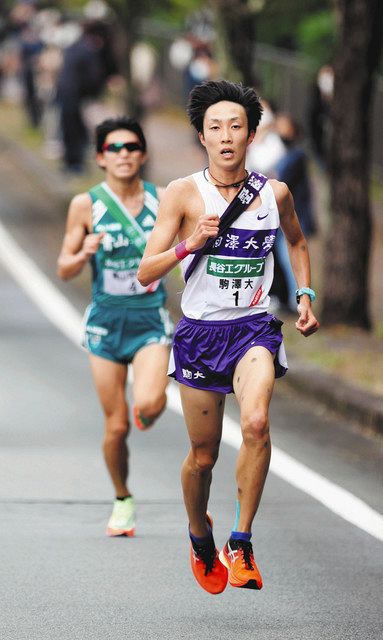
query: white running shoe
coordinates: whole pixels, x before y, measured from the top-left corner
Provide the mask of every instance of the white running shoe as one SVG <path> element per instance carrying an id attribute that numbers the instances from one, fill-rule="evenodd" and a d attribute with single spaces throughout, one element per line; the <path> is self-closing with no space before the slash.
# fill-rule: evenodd
<path id="1" fill-rule="evenodd" d="M 107 536 L 126 536 L 131 537 L 135 535 L 135 516 L 136 512 L 133 497 L 129 496 L 122 500 L 115 500 L 111 517 L 110 517 L 107 528 Z"/>

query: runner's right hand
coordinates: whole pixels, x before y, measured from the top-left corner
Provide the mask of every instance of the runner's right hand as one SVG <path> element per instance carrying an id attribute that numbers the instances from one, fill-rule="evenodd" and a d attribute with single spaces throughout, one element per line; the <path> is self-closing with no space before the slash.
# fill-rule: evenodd
<path id="1" fill-rule="evenodd" d="M 82 250 L 86 258 L 90 257 L 96 253 L 100 245 L 105 234 L 105 231 L 97 234 L 94 233 L 86 235 L 83 242 Z"/>
<path id="2" fill-rule="evenodd" d="M 198 220 L 193 234 L 186 239 L 186 249 L 191 252 L 193 252 L 203 247 L 209 237 L 215 237 L 218 235 L 219 217 L 217 214 L 212 214 L 208 215 L 202 214 Z"/>

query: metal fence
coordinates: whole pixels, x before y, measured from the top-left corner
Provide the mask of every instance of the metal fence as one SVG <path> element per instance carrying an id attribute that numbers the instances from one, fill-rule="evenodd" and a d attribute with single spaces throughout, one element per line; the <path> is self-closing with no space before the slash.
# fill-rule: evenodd
<path id="1" fill-rule="evenodd" d="M 305 60 L 289 52 L 280 50 L 264 45 L 257 46 L 255 58 L 255 68 L 257 76 L 260 80 L 263 94 L 274 101 L 279 109 L 290 113 L 307 130 L 308 108 L 312 87 L 314 80 L 314 75 Z M 372 161 L 375 168 L 383 175 L 383 122 L 381 114 L 383 113 L 383 77 L 378 75 L 373 107 L 372 140 Z"/>
<path id="2" fill-rule="evenodd" d="M 293 53 L 266 45 L 257 45 L 254 62 L 256 75 L 260 83 L 262 95 L 275 103 L 277 109 L 290 113 L 308 134 L 308 111 L 315 74 L 303 57 Z M 172 40 L 163 38 L 159 63 L 159 73 L 162 79 L 165 90 L 165 100 L 172 104 L 185 105 L 185 95 L 182 74 L 170 65 L 168 53 Z M 383 112 L 383 77 L 378 77 L 373 108 L 372 143 L 372 161 L 375 168 L 383 175 L 383 120 L 380 116 Z"/>

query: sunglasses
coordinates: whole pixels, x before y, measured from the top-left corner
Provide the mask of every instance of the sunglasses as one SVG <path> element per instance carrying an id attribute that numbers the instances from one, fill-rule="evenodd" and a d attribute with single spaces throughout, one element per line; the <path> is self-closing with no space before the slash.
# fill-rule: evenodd
<path id="1" fill-rule="evenodd" d="M 119 153 L 123 149 L 129 152 L 139 151 L 143 151 L 142 147 L 139 143 L 133 142 L 116 142 L 102 145 L 102 150 L 114 153 Z"/>

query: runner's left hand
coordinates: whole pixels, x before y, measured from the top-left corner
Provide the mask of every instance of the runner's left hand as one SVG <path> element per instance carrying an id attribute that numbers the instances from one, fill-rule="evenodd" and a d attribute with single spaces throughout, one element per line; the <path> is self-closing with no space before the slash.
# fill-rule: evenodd
<path id="1" fill-rule="evenodd" d="M 303 336 L 307 337 L 311 335 L 317 331 L 320 325 L 313 314 L 311 306 L 307 306 L 301 302 L 297 308 L 299 314 L 299 318 L 295 325 L 297 329 Z"/>

